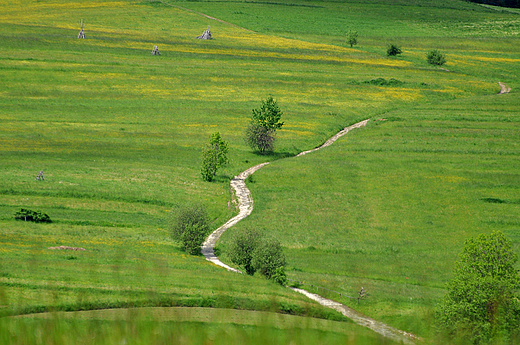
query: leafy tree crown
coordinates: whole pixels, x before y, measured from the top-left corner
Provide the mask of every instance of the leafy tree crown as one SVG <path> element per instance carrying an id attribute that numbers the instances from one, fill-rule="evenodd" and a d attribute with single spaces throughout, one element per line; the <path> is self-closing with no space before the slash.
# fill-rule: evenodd
<path id="1" fill-rule="evenodd" d="M 349 44 L 351 48 L 358 43 L 358 32 L 356 31 L 349 30 L 346 35 L 347 39 L 347 43 Z"/>
<path id="2" fill-rule="evenodd" d="M 387 49 L 387 56 L 395 56 L 403 53 L 400 47 L 395 44 L 390 44 Z"/>
<path id="3" fill-rule="evenodd" d="M 227 154 L 229 149 L 228 144 L 227 142 L 223 140 L 219 132 L 216 132 L 211 135 L 209 143 L 210 147 L 215 151 L 216 155 L 217 162 L 217 166 L 219 167 L 228 163 L 228 161 Z"/>
<path id="4" fill-rule="evenodd" d="M 186 206 L 176 212 L 172 211 L 172 220 L 170 230 L 171 237 L 175 240 L 181 242 L 184 250 L 190 254 L 196 254 L 200 253 L 200 247 L 203 242 L 205 237 L 209 232 L 209 221 L 205 207 L 201 205 L 193 205 L 189 206 Z"/>
<path id="5" fill-rule="evenodd" d="M 436 65 L 440 66 L 446 63 L 446 59 L 444 55 L 445 54 L 443 54 L 437 50 L 433 50 L 427 53 L 427 61 L 429 64 Z"/>
<path id="6" fill-rule="evenodd" d="M 518 256 L 513 252 L 511 243 L 502 232 L 498 231 L 487 235 L 483 234 L 474 239 L 468 239 L 456 265 L 455 276 L 447 285 L 447 292 L 437 309 L 437 319 L 439 332 L 450 338 L 464 338 L 474 344 L 486 344 L 497 338 L 510 339 L 520 336 L 520 304 L 517 291 L 520 286 L 520 279 L 514 267 Z"/>
<path id="7" fill-rule="evenodd" d="M 202 157 L 201 174 L 203 179 L 208 182 L 212 181 L 216 174 L 218 168 L 228 163 L 227 153 L 229 149 L 227 142 L 223 140 L 219 132 L 214 132 L 210 137 L 209 143 L 203 148 L 202 153 Z"/>
<path id="8" fill-rule="evenodd" d="M 252 123 L 259 125 L 267 130 L 275 130 L 281 128 L 285 122 L 280 122 L 281 117 L 283 113 L 278 106 L 276 101 L 270 96 L 264 101 L 262 101 L 261 107 L 257 109 L 252 109 Z"/>
<path id="9" fill-rule="evenodd" d="M 517 273 L 514 266 L 518 258 L 516 253 L 513 252 L 510 241 L 505 237 L 503 233 L 498 231 L 488 235 L 483 234 L 474 239 L 469 239 L 465 242 L 465 246 L 460 256 L 460 260 L 457 264 L 457 274 L 473 274 L 483 278 L 488 277 L 499 279 L 506 279 L 514 277 Z"/>

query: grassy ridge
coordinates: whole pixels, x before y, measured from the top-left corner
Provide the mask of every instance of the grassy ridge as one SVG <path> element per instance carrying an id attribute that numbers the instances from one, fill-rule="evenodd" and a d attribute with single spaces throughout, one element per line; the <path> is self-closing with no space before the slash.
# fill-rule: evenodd
<path id="1" fill-rule="evenodd" d="M 355 325 L 348 323 L 299 317 L 263 312 L 242 311 L 225 309 L 191 308 L 137 308 L 128 310 L 109 310 L 44 314 L 28 317 L 18 318 L 7 323 L 5 319 L 0 319 L 0 329 L 9 331 L 0 332 L 0 343 L 23 344 L 38 342 L 39 339 L 47 343 L 64 343 L 72 341 L 77 344 L 89 344 L 93 341 L 100 344 L 111 344 L 122 341 L 138 344 L 143 343 L 165 344 L 169 343 L 192 344 L 201 344 L 209 339 L 216 344 L 250 344 L 283 343 L 313 344 L 317 343 L 338 344 L 394 344 L 381 337 L 375 337 L 368 329 L 360 329 Z M 22 334 L 25 336 L 13 337 L 13 334 Z"/>

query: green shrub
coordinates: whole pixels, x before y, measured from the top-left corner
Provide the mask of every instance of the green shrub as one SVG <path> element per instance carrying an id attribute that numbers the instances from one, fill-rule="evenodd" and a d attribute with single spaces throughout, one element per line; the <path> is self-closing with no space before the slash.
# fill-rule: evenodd
<path id="1" fill-rule="evenodd" d="M 229 253 L 230 258 L 232 262 L 243 267 L 248 275 L 252 275 L 258 271 L 267 278 L 273 280 L 282 285 L 287 285 L 287 279 L 284 267 L 286 262 L 282 247 L 278 241 L 272 239 L 266 238 L 262 233 L 257 230 L 246 229 L 236 235 L 233 239 Z"/>
<path id="2" fill-rule="evenodd" d="M 252 262 L 253 267 L 268 279 L 272 279 L 275 275 L 278 268 L 286 265 L 286 261 L 281 244 L 276 240 L 268 239 L 261 242 L 259 246 L 254 250 Z"/>
<path id="3" fill-rule="evenodd" d="M 172 222 L 170 233 L 173 239 L 181 242 L 185 251 L 190 254 L 194 255 L 200 253 L 200 248 L 206 236 L 209 232 L 209 223 L 206 210 L 203 206 L 197 205 L 192 205 L 184 208 L 180 210 Z"/>
<path id="4" fill-rule="evenodd" d="M 387 80 L 384 78 L 378 77 L 380 78 L 373 79 L 369 81 L 365 81 L 364 83 L 378 86 L 396 86 L 404 84 L 405 83 L 401 81 L 394 78 L 389 78 L 391 79 Z"/>
<path id="5" fill-rule="evenodd" d="M 231 246 L 229 255 L 232 262 L 243 267 L 246 271 L 247 274 L 252 275 L 256 272 L 256 268 L 252 265 L 253 255 L 256 249 L 260 244 L 263 238 L 263 234 L 256 230 L 247 229 L 234 236 Z"/>
<path id="6" fill-rule="evenodd" d="M 427 61 L 429 64 L 436 65 L 444 65 L 442 64 L 446 63 L 446 59 L 444 55 L 437 50 L 433 50 L 427 53 Z"/>
<path id="7" fill-rule="evenodd" d="M 349 30 L 346 35 L 347 41 L 351 48 L 358 43 L 358 32 L 356 31 Z"/>
<path id="8" fill-rule="evenodd" d="M 252 148 L 253 150 L 257 150 L 259 153 L 264 154 L 268 152 L 272 152 L 274 150 L 275 132 L 274 130 L 266 128 L 260 125 L 253 123 L 251 123 L 246 130 L 246 135 L 245 133 L 246 140 L 246 144 Z"/>
<path id="9" fill-rule="evenodd" d="M 27 209 L 23 209 L 23 207 L 20 211 L 16 212 L 14 216 L 16 220 L 30 221 L 38 223 L 50 223 L 52 222 L 49 216 L 46 214 L 39 211 L 34 211 Z"/>
<path id="10" fill-rule="evenodd" d="M 390 44 L 387 49 L 387 56 L 398 56 L 396 55 L 402 54 L 402 52 L 401 48 L 394 44 Z"/>

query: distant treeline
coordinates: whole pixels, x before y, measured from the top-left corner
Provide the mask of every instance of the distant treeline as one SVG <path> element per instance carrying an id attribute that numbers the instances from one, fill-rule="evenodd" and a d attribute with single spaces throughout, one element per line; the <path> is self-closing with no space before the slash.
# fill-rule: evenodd
<path id="1" fill-rule="evenodd" d="M 472 2 L 485 4 L 498 6 L 516 8 L 520 8 L 520 0 L 466 0 Z"/>

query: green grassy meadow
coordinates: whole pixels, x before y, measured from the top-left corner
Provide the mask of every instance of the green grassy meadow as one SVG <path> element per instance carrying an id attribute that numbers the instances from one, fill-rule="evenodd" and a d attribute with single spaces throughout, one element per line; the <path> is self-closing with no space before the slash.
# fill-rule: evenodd
<path id="1" fill-rule="evenodd" d="M 173 328 L 177 334 L 185 326 L 186 334 L 248 343 L 263 336 L 285 343 L 306 339 L 308 343 L 381 343 L 381 338 L 294 292 L 260 278 L 232 274 L 205 261 L 202 256 L 187 256 L 168 234 L 170 212 L 192 202 L 206 205 L 214 230 L 235 214 L 228 180 L 249 167 L 270 159 L 273 163 L 254 174 L 250 189 L 256 204 L 252 215 L 224 234 L 218 248 L 223 261 L 233 234 L 247 227 L 261 228 L 281 241 L 287 253 L 289 278 L 354 296 L 362 285 L 370 296 L 359 304 L 334 294 L 326 295 L 389 325 L 432 339 L 432 313 L 466 238 L 501 229 L 520 251 L 520 157 L 519 44 L 520 18 L 517 14 L 455 0 L 342 1 L 227 2 L 223 1 L 20 1 L 0 0 L 0 311 L 5 314 L 139 307 L 211 307 L 273 312 L 335 320 L 316 327 L 286 333 L 269 324 L 254 324 L 243 330 L 221 315 L 218 321 L 183 320 Z M 278 132 L 276 153 L 267 157 L 254 154 L 244 143 L 243 136 L 251 111 L 271 94 L 284 112 L 285 126 Z M 0 327 L 16 335 L 50 327 L 92 343 L 83 335 L 100 324 L 91 316 L 83 320 L 1 319 Z M 199 174 L 201 148 L 215 130 L 230 144 L 230 164 L 220 170 L 214 183 L 203 182 Z M 343 127 L 370 117 L 369 126 L 349 133 L 329 148 L 296 159 L 290 156 L 319 145 Z M 37 224 L 14 221 L 14 213 L 23 207 L 49 213 L 53 224 Z M 171 320 L 157 323 L 136 322 L 133 327 L 157 336 L 156 343 L 171 338 Z M 96 336 L 108 343 L 133 331 L 115 321 L 116 336 L 101 326 Z M 448 62 L 441 68 L 428 65 L 424 55 L 433 48 L 445 52 Z M 360 32 L 359 44 L 349 49 L 344 37 L 349 28 Z M 403 56 L 388 58 L 385 53 L 388 43 L 399 43 Z M 375 78 L 398 79 L 399 85 L 377 86 L 369 82 Z M 214 41 L 194 40 L 210 25 Z M 509 95 L 498 95 L 500 80 L 513 88 Z M 87 249 L 79 252 L 47 249 L 61 245 Z M 84 21 L 85 40 L 77 39 L 80 19 Z M 334 331 L 332 323 L 341 321 L 346 331 Z M 151 56 L 153 45 L 158 45 L 161 56 Z M 44 170 L 45 181 L 34 180 L 39 171 Z M 31 337 L 17 343 L 37 343 Z"/>
<path id="2" fill-rule="evenodd" d="M 283 343 L 314 344 L 318 343 L 339 344 L 395 344 L 382 337 L 375 337 L 371 331 L 349 323 L 297 316 L 254 311 L 211 308 L 135 308 L 127 310 L 99 310 L 64 313 L 41 314 L 15 318 L 9 321 L 9 332 L 27 333 L 27 337 L 22 341 L 7 342 L 12 339 L 7 332 L 0 333 L 0 339 L 10 344 L 45 343 L 64 344 L 73 342 L 77 344 L 111 344 L 122 341 L 132 344 L 152 343 L 157 344 L 201 344 L 209 342 L 216 344 L 240 344 Z M 0 321 L 0 327 L 5 326 L 5 319 Z"/>

